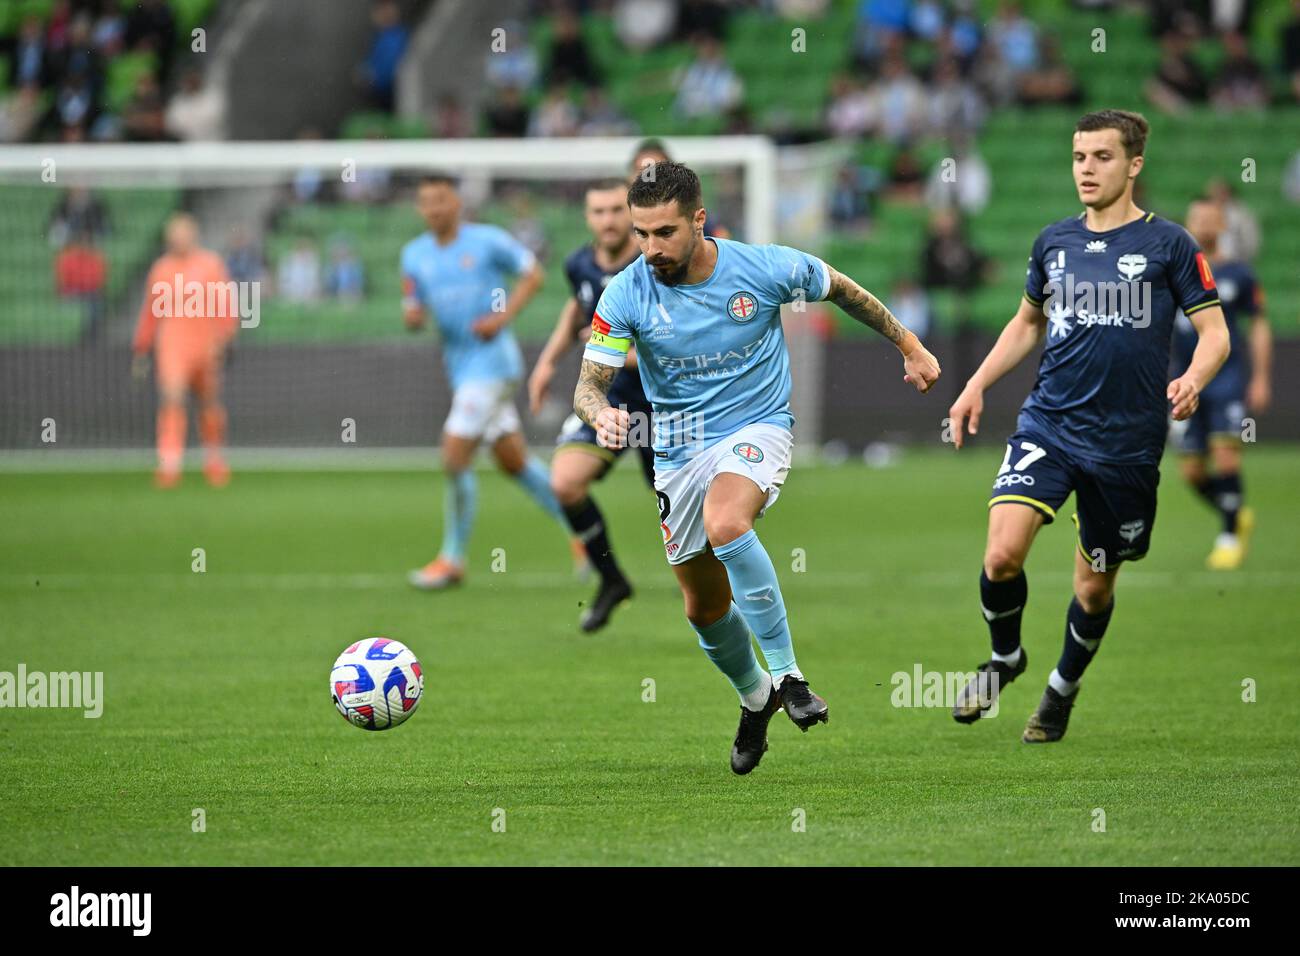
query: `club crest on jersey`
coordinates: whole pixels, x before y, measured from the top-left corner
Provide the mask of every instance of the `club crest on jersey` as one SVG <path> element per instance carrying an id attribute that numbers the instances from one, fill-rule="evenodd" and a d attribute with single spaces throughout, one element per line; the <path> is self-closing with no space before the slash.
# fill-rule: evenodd
<path id="1" fill-rule="evenodd" d="M 728 301 L 727 308 L 728 313 L 733 321 L 743 324 L 753 320 L 757 313 L 758 306 L 755 297 L 751 293 L 743 291 L 733 294 Z"/>
<path id="2" fill-rule="evenodd" d="M 1094 240 L 1087 242 L 1085 248 L 1085 253 L 1100 253 L 1106 251 L 1107 247 L 1107 243 L 1103 240 Z"/>
<path id="3" fill-rule="evenodd" d="M 746 442 L 736 444 L 733 448 L 733 452 L 746 461 L 752 463 L 756 463 L 761 462 L 764 458 L 764 454 L 762 450 L 753 444 Z"/>
<path id="4" fill-rule="evenodd" d="M 1140 520 L 1133 520 L 1122 523 L 1119 528 L 1119 534 L 1125 540 L 1131 543 L 1137 539 L 1143 532 L 1145 525 L 1144 521 Z"/>
<path id="5" fill-rule="evenodd" d="M 1143 273 L 1147 265 L 1147 260 L 1144 255 L 1133 253 L 1121 255 L 1117 261 L 1117 265 L 1120 275 L 1128 281 L 1134 281 Z"/>

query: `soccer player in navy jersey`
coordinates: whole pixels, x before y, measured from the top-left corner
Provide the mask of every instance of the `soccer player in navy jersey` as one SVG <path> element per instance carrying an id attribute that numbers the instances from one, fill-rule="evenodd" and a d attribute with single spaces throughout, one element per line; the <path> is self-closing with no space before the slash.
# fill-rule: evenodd
<path id="1" fill-rule="evenodd" d="M 1210 570 L 1238 569 L 1244 560 L 1254 522 L 1253 510 L 1245 505 L 1241 474 L 1244 419 L 1248 411 L 1255 415 L 1267 409 L 1271 391 L 1271 331 L 1264 312 L 1264 296 L 1249 264 L 1220 257 L 1218 239 L 1226 226 L 1219 205 L 1207 199 L 1198 199 L 1189 206 L 1185 225 L 1211 263 L 1230 337 L 1231 354 L 1217 376 L 1203 391 L 1199 408 L 1175 433 L 1175 443 L 1181 455 L 1180 468 L 1185 481 L 1219 514 L 1222 529 L 1206 562 Z M 1178 375 L 1189 366 L 1198 340 L 1192 323 L 1180 312 L 1175 324 L 1172 370 Z"/>
<path id="2" fill-rule="evenodd" d="M 731 768 L 737 775 L 751 772 L 765 753 L 769 720 L 781 708 L 802 731 L 828 719 L 827 702 L 811 690 L 796 661 L 784 600 L 773 563 L 754 530 L 754 522 L 776 502 L 792 461 L 791 371 L 779 312 L 782 304 L 826 299 L 890 340 L 900 350 L 906 381 L 925 393 L 941 373 L 935 357 L 874 296 L 815 256 L 781 245 L 755 245 L 703 235 L 706 216 L 697 174 L 682 164 L 660 162 L 634 180 L 628 194 L 633 232 L 642 255 L 612 278 L 597 304 L 574 398 L 575 412 L 596 431 L 600 445 L 615 448 L 630 442 L 637 426 L 627 409 L 612 405 L 607 395 L 635 343 L 640 377 L 651 403 L 656 489 L 666 557 L 683 593 L 686 616 L 704 652 L 729 681 L 740 698 L 741 718 L 731 752 Z M 762 650 L 766 667 L 759 665 L 750 632 Z"/>
<path id="3" fill-rule="evenodd" d="M 1074 558 L 1073 595 L 1066 616 L 1062 654 L 1021 737 L 1027 743 L 1058 741 L 1064 735 L 1085 669 L 1096 653 L 1111 617 L 1119 567 L 1148 553 L 1156 511 L 1156 491 L 1171 406 L 1173 419 L 1183 421 L 1196 411 L 1200 395 L 1229 355 L 1229 337 L 1209 263 L 1185 229 L 1134 205 L 1132 187 L 1143 166 L 1148 124 L 1142 115 L 1116 109 L 1083 115 L 1073 133 L 1073 178 L 1084 213 L 1046 226 L 1033 244 L 1021 306 L 949 411 L 956 445 L 961 448 L 964 429 L 977 433 L 985 391 L 1046 340 L 1035 384 L 1021 411 L 993 485 L 979 599 L 992 637 L 992 657 L 959 693 L 952 715 L 958 722 L 973 723 L 989 710 L 1002 688 L 1024 672 L 1028 663 L 1019 632 L 1028 591 L 1023 566 L 1039 528 L 1053 520 L 1071 492 L 1075 495 L 1078 545 Z M 1199 337 L 1185 373 L 1168 381 L 1170 342 L 1177 310 L 1182 309 Z"/>
<path id="4" fill-rule="evenodd" d="M 540 410 L 556 370 L 556 361 L 588 333 L 598 300 L 610 280 L 640 254 L 632 235 L 626 182 L 616 177 L 591 183 L 585 191 L 585 218 L 594 239 L 572 253 L 565 261 L 565 271 L 571 290 L 555 328 L 536 363 L 527 385 L 533 414 Z M 590 485 L 604 477 L 628 447 L 609 448 L 599 445 L 595 430 L 574 414 L 563 423 L 551 465 L 551 486 L 576 537 L 583 542 L 589 560 L 600 576 L 599 591 L 579 619 L 582 631 L 596 631 L 606 625 L 615 607 L 632 596 L 632 588 L 614 555 L 603 515 L 590 494 Z M 636 367 L 635 353 L 630 350 L 627 364 L 616 377 L 610 391 L 610 403 L 627 407 L 630 412 L 649 417 L 651 413 Z M 654 489 L 653 451 L 647 442 L 635 448 L 647 483 Z"/>

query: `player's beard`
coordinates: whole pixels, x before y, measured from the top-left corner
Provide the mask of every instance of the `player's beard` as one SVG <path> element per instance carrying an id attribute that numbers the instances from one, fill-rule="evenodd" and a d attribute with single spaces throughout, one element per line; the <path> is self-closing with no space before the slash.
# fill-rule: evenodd
<path id="1" fill-rule="evenodd" d="M 660 283 L 667 286 L 675 286 L 681 284 L 686 276 L 694 253 L 697 240 L 693 236 L 690 245 L 679 263 L 673 263 L 664 268 L 652 265 L 656 280 Z"/>

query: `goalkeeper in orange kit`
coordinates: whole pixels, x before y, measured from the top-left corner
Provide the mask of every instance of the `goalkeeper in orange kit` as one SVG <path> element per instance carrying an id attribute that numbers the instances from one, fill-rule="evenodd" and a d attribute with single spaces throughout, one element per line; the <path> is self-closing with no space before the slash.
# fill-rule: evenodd
<path id="1" fill-rule="evenodd" d="M 226 412 L 220 400 L 220 377 L 225 350 L 238 325 L 238 294 L 219 255 L 198 245 L 198 225 L 191 215 L 179 212 L 170 218 L 165 229 L 166 250 L 150 270 L 133 345 L 133 374 L 138 378 L 147 377 L 150 351 L 155 353 L 158 396 L 157 433 L 158 465 L 154 481 L 161 489 L 175 486 L 180 480 L 187 425 L 186 396 L 192 391 L 198 403 L 199 432 L 206 451 L 204 474 L 211 486 L 226 485 L 230 472 L 223 453 L 226 429 Z"/>

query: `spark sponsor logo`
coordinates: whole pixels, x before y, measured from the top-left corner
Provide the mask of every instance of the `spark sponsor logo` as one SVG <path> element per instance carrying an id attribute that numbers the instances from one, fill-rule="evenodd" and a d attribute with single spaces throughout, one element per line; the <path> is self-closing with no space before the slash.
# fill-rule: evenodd
<path id="1" fill-rule="evenodd" d="M 1148 327 L 1151 323 L 1151 314 L 1153 290 L 1150 282 L 1109 282 L 1075 281 L 1073 273 L 1065 276 L 1064 282 L 1053 280 L 1046 287 L 1047 297 L 1043 308 L 1050 322 L 1049 341 L 1068 337 L 1073 328 L 1098 326 L 1119 328 L 1128 327 L 1136 329 Z"/>

